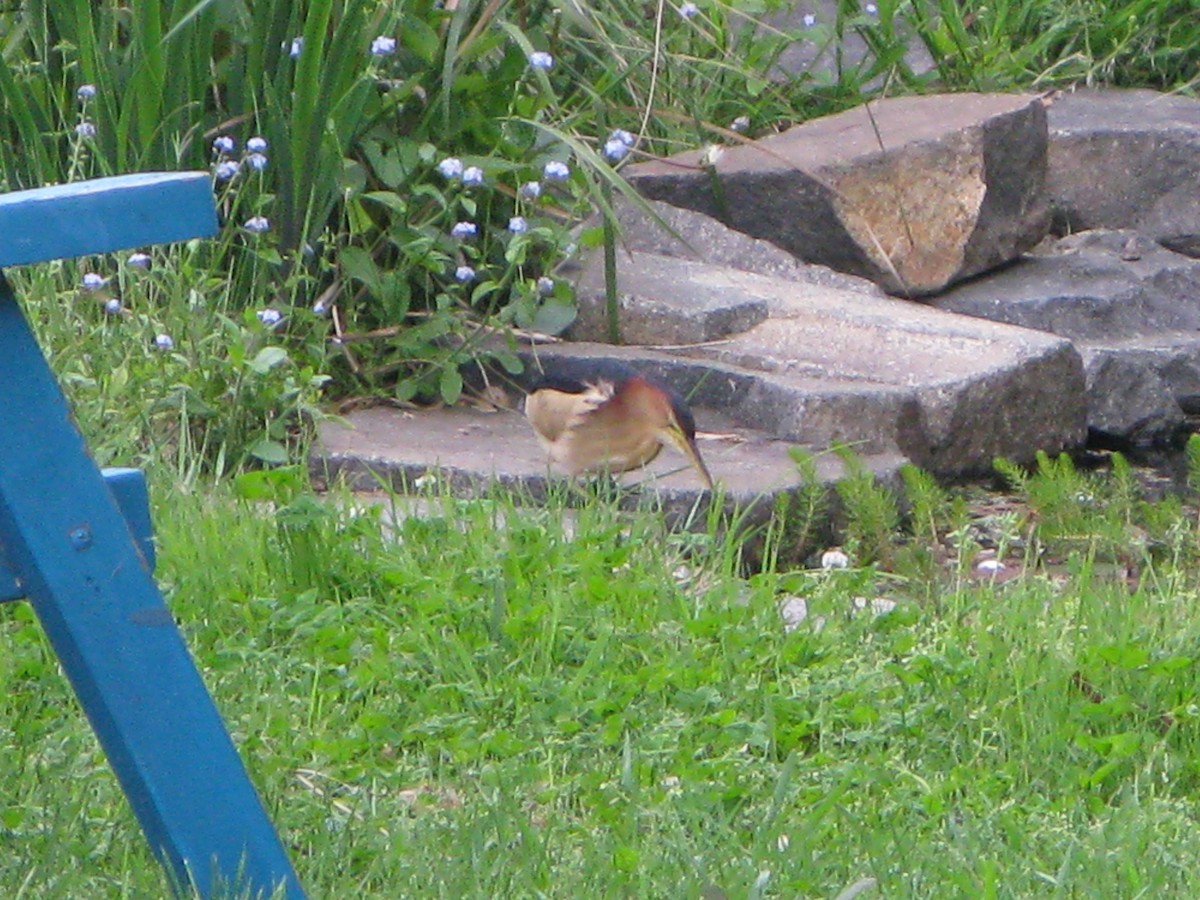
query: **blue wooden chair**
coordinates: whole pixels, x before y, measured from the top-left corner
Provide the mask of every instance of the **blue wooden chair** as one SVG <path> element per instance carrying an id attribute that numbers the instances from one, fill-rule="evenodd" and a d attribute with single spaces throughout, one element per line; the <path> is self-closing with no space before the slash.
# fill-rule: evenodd
<path id="1" fill-rule="evenodd" d="M 98 470 L 6 281 L 0 271 L 0 525 L 0 600 L 28 597 L 88 717 L 155 854 L 162 860 L 177 890 L 184 894 L 305 898 L 303 890 L 153 578 L 154 551 L 144 482 L 139 470 Z M 216 221 L 209 176 L 203 172 L 123 176 L 0 195 L 0 267 L 169 242 L 214 234 Z"/>

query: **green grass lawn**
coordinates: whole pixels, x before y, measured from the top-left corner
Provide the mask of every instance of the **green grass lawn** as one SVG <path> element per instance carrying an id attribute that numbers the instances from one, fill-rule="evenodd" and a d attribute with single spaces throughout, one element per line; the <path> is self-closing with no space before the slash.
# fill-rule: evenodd
<path id="1" fill-rule="evenodd" d="M 629 515 L 600 500 L 575 511 L 515 507 L 510 501 L 432 499 L 432 511 L 388 527 L 389 514 L 357 511 L 346 496 L 320 502 L 300 488 L 280 507 L 239 499 L 224 484 L 191 493 L 165 487 L 156 500 L 161 584 L 313 897 L 847 897 L 875 878 L 865 897 L 1187 897 L 1200 889 L 1198 818 L 1196 528 L 1182 513 L 1158 535 L 1149 512 L 1131 530 L 1150 528 L 1137 585 L 1102 574 L 1103 545 L 1045 531 L 1047 554 L 1063 549 L 1061 566 L 1037 566 L 1002 585 L 980 584 L 952 564 L 926 583 L 870 568 L 733 574 L 717 540 L 668 534 L 653 513 Z M 28 606 L 0 609 L 0 674 L 8 686 L 0 719 L 0 817 L 7 851 L 0 862 L 0 895 L 8 897 L 142 897 L 162 895 L 164 883 Z M 789 632 L 778 611 L 786 596 L 806 597 L 810 617 Z M 856 610 L 856 596 L 896 601 L 885 615 Z M 1095 516 L 1119 503 L 1090 501 Z"/>
<path id="2" fill-rule="evenodd" d="M 1017 500 L 985 513 L 909 472 L 909 517 L 863 475 L 843 487 L 851 568 L 828 571 L 775 562 L 804 556 L 777 534 L 758 572 L 741 571 L 728 537 L 670 533 L 653 510 L 627 514 L 602 497 L 575 508 L 432 496 L 419 517 L 360 510 L 349 496 L 318 497 L 287 463 L 304 460 L 314 415 L 352 396 L 457 400 L 464 366 L 486 359 L 513 370 L 516 358 L 479 340 L 508 327 L 560 330 L 575 308 L 557 267 L 576 243 L 577 220 L 622 191 L 621 163 L 729 139 L 732 127 L 752 138 L 862 101 L 866 84 L 894 93 L 1111 84 L 1196 93 L 1195 2 L 844 0 L 835 16 L 784 35 L 749 19 L 777 2 L 533 3 L 522 0 L 265 0 L 249 5 L 163 1 L 134 4 L 16 4 L 0 13 L 4 52 L 0 154 L 6 190 L 134 170 L 212 167 L 222 235 L 133 258 L 124 255 L 26 267 L 13 280 L 98 460 L 149 470 L 160 546 L 159 582 L 312 898 L 513 898 L 1200 897 L 1198 697 L 1200 443 L 1193 443 L 1191 497 L 1145 502 L 1125 465 L 1098 479 L 1044 459 L 1033 475 L 1001 465 Z M 27 603 L 0 607 L 0 898 L 164 897 L 168 888 Z M 792 39 L 823 47 L 854 32 L 872 49 L 861 66 L 767 77 Z M 978 578 L 975 557 L 989 543 L 1009 565 L 1003 578 Z M 906 40 L 923 41 L 937 69 L 914 74 L 903 63 Z M 609 154 L 614 129 L 629 129 L 634 146 Z M 585 228 L 582 244 L 616 240 Z M 806 620 L 783 618 L 804 600 Z"/>

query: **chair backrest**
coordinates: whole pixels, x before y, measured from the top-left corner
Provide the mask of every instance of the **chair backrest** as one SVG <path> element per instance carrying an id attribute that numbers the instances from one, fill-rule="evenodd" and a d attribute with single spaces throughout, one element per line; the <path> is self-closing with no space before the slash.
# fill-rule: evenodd
<path id="1" fill-rule="evenodd" d="M 210 176 L 203 172 L 125 174 L 124 175 L 41 188 L 0 194 L 0 267 L 101 253 L 213 235 L 217 229 Z"/>

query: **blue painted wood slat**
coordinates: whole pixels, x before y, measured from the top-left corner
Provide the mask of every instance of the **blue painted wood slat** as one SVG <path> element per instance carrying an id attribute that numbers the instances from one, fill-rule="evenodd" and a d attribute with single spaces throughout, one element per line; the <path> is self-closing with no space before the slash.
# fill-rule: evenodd
<path id="1" fill-rule="evenodd" d="M 128 525 L 90 455 L 6 281 L 0 273 L 0 385 L 5 385 L 5 412 L 0 434 L 0 539 L 8 563 L 16 571 L 154 850 L 184 884 L 192 882 L 204 898 L 241 872 L 241 886 L 267 894 L 281 884 L 288 900 L 301 900 L 305 895 L 154 581 L 136 547 Z M 162 232 L 138 233 L 136 244 L 164 239 Z M 157 222 L 175 214 L 160 196 Z M 53 253 L 95 251 L 70 249 L 60 241 Z"/>
<path id="2" fill-rule="evenodd" d="M 0 267 L 94 254 L 213 235 L 218 230 L 210 176 L 203 172 L 171 172 L 124 175 L 16 192 L 0 195 Z"/>
<path id="3" fill-rule="evenodd" d="M 136 541 L 138 548 L 146 562 L 148 569 L 153 572 L 156 565 L 156 551 L 149 508 L 147 488 L 144 475 L 140 470 L 129 468 L 107 468 L 101 471 L 104 480 Z M 0 545 L 0 603 L 23 599 L 25 594 L 16 572 L 5 562 L 3 545 Z"/>

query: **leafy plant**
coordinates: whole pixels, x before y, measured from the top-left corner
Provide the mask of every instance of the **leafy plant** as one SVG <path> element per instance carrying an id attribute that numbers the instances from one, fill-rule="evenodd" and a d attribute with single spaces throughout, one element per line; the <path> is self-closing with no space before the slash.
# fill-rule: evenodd
<path id="1" fill-rule="evenodd" d="M 846 547 L 852 558 L 864 563 L 878 561 L 886 566 L 891 564 L 895 540 L 900 526 L 900 515 L 897 499 L 893 491 L 886 486 L 879 484 L 874 475 L 849 447 L 835 446 L 834 450 L 845 467 L 845 474 L 835 485 L 844 508 L 846 521 Z"/>

